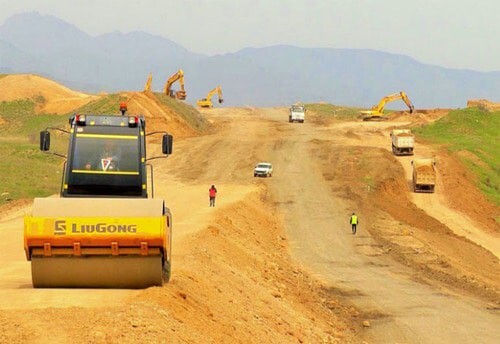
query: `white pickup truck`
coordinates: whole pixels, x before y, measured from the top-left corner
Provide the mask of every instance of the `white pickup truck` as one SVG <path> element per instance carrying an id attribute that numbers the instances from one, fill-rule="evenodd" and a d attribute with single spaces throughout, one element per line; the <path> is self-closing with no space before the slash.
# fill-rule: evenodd
<path id="1" fill-rule="evenodd" d="M 273 167 L 271 163 L 261 162 L 256 165 L 254 169 L 254 177 L 272 177 L 273 169 Z"/>
<path id="2" fill-rule="evenodd" d="M 289 114 L 289 121 L 290 123 L 295 122 L 304 123 L 305 117 L 305 113 L 306 111 L 304 106 L 302 105 L 293 105 L 290 107 Z"/>

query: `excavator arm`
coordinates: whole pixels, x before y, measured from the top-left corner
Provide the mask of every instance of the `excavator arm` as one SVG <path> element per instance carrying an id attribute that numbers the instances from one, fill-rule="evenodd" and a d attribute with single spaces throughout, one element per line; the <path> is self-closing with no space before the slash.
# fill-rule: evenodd
<path id="1" fill-rule="evenodd" d="M 212 103 L 211 99 L 217 92 L 218 96 L 218 100 L 219 104 L 223 102 L 223 99 L 222 90 L 219 84 L 218 86 L 213 89 L 209 91 L 206 97 L 202 99 L 197 101 L 197 105 L 200 107 L 205 108 L 209 108 L 213 107 L 213 103 Z"/>
<path id="2" fill-rule="evenodd" d="M 411 102 L 407 96 L 404 92 L 401 92 L 401 95 L 403 100 L 408 107 L 410 111 L 408 112 L 413 113 L 414 109 L 414 105 Z"/>
<path id="3" fill-rule="evenodd" d="M 151 92 L 152 77 L 152 73 L 150 73 L 147 80 L 145 85 L 144 88 L 144 92 Z"/>
<path id="4" fill-rule="evenodd" d="M 380 113 L 382 113 L 387 103 L 400 99 L 402 99 L 410 109 L 410 113 L 412 113 L 414 109 L 413 105 L 406 94 L 407 93 L 401 92 L 389 95 L 390 96 L 383 97 L 379 103 L 373 107 L 372 106 L 372 110 L 374 110 Z"/>
<path id="5" fill-rule="evenodd" d="M 392 94 L 384 97 L 380 100 L 378 104 L 373 106 L 371 110 L 365 111 L 360 111 L 363 116 L 363 120 L 378 119 L 382 119 L 384 109 L 386 104 L 396 100 L 402 99 L 408 107 L 411 114 L 415 110 L 413 105 L 406 94 L 407 93 L 400 91 L 402 92 Z"/>
<path id="6" fill-rule="evenodd" d="M 174 97 L 178 99 L 182 100 L 186 99 L 186 93 L 184 85 L 184 74 L 182 69 L 181 69 L 170 77 L 165 84 L 164 89 L 164 93 L 165 93 L 171 97 Z M 179 81 L 181 87 L 179 91 L 175 92 L 171 89 L 172 85 L 177 81 Z"/>

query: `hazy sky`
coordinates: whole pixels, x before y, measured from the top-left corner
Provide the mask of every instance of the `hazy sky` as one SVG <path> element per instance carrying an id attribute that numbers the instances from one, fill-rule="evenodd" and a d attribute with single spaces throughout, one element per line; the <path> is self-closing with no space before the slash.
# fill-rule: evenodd
<path id="1" fill-rule="evenodd" d="M 287 44 L 304 47 L 365 48 L 408 55 L 422 62 L 452 68 L 463 68 L 481 71 L 500 71 L 500 0 L 236 0 L 0 0 L 0 25 L 13 14 L 34 11 L 55 16 L 75 25 L 83 31 L 93 36 L 114 31 L 129 32 L 139 30 L 166 37 L 194 52 L 213 54 L 233 52 L 245 47 L 261 47 L 279 44 Z"/>

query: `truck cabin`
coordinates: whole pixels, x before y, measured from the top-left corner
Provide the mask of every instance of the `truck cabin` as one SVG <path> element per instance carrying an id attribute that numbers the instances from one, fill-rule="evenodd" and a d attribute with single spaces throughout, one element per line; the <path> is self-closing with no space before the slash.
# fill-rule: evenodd
<path id="1" fill-rule="evenodd" d="M 305 112 L 305 110 L 304 106 L 292 105 L 291 107 L 291 111 L 294 112 Z"/>

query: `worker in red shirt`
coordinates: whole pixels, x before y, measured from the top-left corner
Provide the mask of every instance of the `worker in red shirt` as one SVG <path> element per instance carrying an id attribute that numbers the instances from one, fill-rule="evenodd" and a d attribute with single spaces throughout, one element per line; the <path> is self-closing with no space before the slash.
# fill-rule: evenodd
<path id="1" fill-rule="evenodd" d="M 215 207 L 215 200 L 217 192 L 217 190 L 214 185 L 212 185 L 209 190 L 209 206 L 211 207 Z"/>

